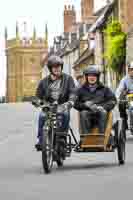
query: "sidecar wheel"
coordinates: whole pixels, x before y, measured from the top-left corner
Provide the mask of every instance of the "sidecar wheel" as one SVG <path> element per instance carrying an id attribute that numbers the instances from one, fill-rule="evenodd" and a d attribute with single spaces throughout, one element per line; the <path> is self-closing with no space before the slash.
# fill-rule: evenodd
<path id="1" fill-rule="evenodd" d="M 126 134 L 124 129 L 122 123 L 119 123 L 119 126 L 118 131 L 119 129 L 118 136 L 118 141 L 117 148 L 118 156 L 119 164 L 121 165 L 125 164 L 126 152 L 126 147 L 125 149 L 126 145 Z"/>

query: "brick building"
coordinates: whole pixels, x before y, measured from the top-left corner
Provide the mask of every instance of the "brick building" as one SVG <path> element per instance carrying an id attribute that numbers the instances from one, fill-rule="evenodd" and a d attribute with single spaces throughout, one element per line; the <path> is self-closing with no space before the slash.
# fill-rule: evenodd
<path id="1" fill-rule="evenodd" d="M 132 61 L 133 61 L 133 25 L 132 25 L 129 30 L 127 34 L 127 47 L 126 45 L 127 49 L 126 62 L 128 63 Z"/>
<path id="2" fill-rule="evenodd" d="M 84 23 L 91 24 L 95 21 L 96 17 L 95 15 L 94 17 L 94 0 L 81 0 L 81 21 Z"/>
<path id="3" fill-rule="evenodd" d="M 128 32 L 129 27 L 133 24 L 133 14 L 132 10 L 133 4 L 133 0 L 114 0 L 117 2 L 118 6 L 119 19 L 122 24 L 123 28 L 124 31 L 127 32 Z"/>
<path id="4" fill-rule="evenodd" d="M 126 61 L 127 63 L 132 61 L 133 59 L 133 54 L 132 56 L 133 48 L 133 10 L 132 12 L 133 4 L 133 0 L 116 0 L 118 1 L 119 11 L 119 20 L 121 21 L 123 28 L 124 31 L 127 32 L 127 50 Z"/>
<path id="5" fill-rule="evenodd" d="M 64 32 L 67 33 L 72 31 L 72 28 L 75 24 L 76 26 L 76 12 L 74 6 L 67 5 L 69 6 L 65 5 L 64 8 Z"/>

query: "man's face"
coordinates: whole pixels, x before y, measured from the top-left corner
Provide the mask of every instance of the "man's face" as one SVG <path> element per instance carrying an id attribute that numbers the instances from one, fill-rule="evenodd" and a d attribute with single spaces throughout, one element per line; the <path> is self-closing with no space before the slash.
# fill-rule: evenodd
<path id="1" fill-rule="evenodd" d="M 62 72 L 62 67 L 60 66 L 53 66 L 52 69 L 52 74 L 57 77 L 60 77 Z"/>
<path id="2" fill-rule="evenodd" d="M 130 68 L 129 67 L 128 72 L 129 75 L 132 79 L 133 77 L 133 67 L 132 69 Z"/>
<path id="3" fill-rule="evenodd" d="M 89 85 L 90 84 L 95 84 L 97 81 L 97 76 L 92 74 L 91 76 L 90 73 L 87 77 Z"/>

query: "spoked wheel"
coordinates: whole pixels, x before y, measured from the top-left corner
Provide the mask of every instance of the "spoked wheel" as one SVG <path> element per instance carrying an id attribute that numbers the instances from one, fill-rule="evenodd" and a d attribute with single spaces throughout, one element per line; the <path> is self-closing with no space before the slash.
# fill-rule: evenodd
<path id="1" fill-rule="evenodd" d="M 121 121 L 119 124 L 118 133 L 118 143 L 117 148 L 118 156 L 119 164 L 121 165 L 125 164 L 126 152 L 125 148 L 126 144 L 125 146 L 126 142 L 126 132 L 123 125 L 122 120 Z"/>
<path id="2" fill-rule="evenodd" d="M 45 134 L 43 134 L 43 138 L 42 153 L 42 160 L 43 168 L 45 173 L 50 173 L 53 165 L 53 141 L 52 134 L 52 130 L 50 129 L 49 131 L 45 131 Z"/>

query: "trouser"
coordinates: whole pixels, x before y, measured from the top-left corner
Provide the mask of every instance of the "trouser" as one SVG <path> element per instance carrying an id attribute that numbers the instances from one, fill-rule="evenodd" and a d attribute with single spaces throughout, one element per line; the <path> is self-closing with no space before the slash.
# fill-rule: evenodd
<path id="1" fill-rule="evenodd" d="M 120 103 L 119 102 L 119 107 L 120 117 L 125 119 L 126 121 L 128 117 L 127 116 L 126 107 L 126 103 L 122 103 L 124 102 Z"/>
<path id="2" fill-rule="evenodd" d="M 127 130 L 128 128 L 128 117 L 126 109 L 127 108 L 127 104 L 123 102 L 121 103 L 119 103 L 119 108 L 120 118 L 124 119 L 125 123 L 125 126 Z"/>
<path id="3" fill-rule="evenodd" d="M 102 134 L 104 134 L 105 130 L 107 115 L 107 113 L 105 112 L 100 112 L 94 113 L 84 110 L 85 111 L 81 111 L 80 114 L 80 122 L 81 130 L 82 134 L 89 134 L 87 133 L 91 132 L 91 128 L 95 127 L 93 126 L 95 125 L 99 128 L 99 132 Z"/>
<path id="4" fill-rule="evenodd" d="M 129 106 L 129 110 L 130 120 L 130 128 L 133 129 L 133 107 L 131 106 Z"/>
<path id="5" fill-rule="evenodd" d="M 59 119 L 61 121 L 61 125 L 60 129 L 63 130 L 67 130 L 69 128 L 70 114 L 69 112 L 65 112 L 61 113 L 57 113 L 57 120 Z M 40 112 L 38 122 L 38 132 L 37 137 L 38 137 L 40 142 L 42 142 L 43 131 L 43 127 L 45 123 L 46 119 L 46 114 L 44 112 Z"/>

